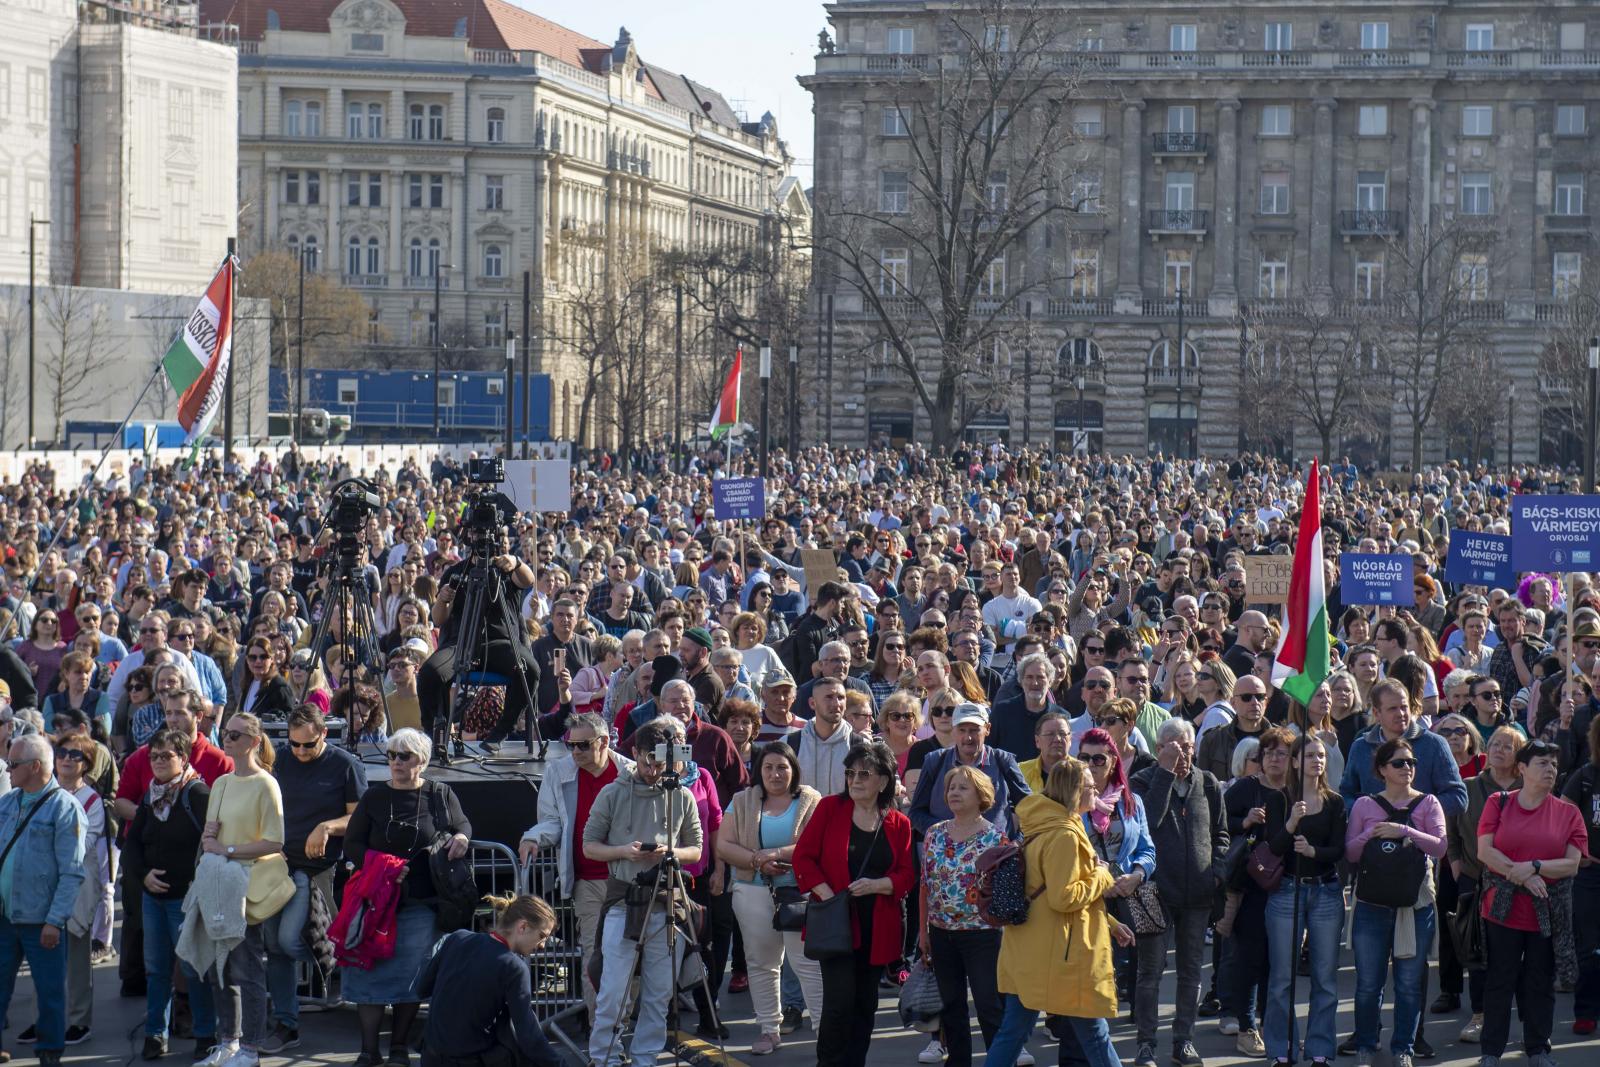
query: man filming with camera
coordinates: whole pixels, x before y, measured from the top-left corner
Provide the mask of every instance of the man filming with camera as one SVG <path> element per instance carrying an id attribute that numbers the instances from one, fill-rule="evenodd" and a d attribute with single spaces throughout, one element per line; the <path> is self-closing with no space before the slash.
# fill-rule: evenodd
<path id="1" fill-rule="evenodd" d="M 582 852 L 587 859 L 609 864 L 599 943 L 600 976 L 589 1052 L 593 1067 L 619 1067 L 624 1056 L 619 1030 L 627 1021 L 627 994 L 638 957 L 638 1011 L 630 1047 L 633 1067 L 652 1067 L 665 1044 L 667 1011 L 687 941 L 686 937 L 669 938 L 664 896 L 670 896 L 676 915 L 682 893 L 656 894 L 658 875 L 663 889 L 670 888 L 675 872 L 657 870 L 665 856 L 675 865 L 695 863 L 702 853 L 703 837 L 695 800 L 676 776 L 686 761 L 685 745 L 673 750 L 674 731 L 653 720 L 641 726 L 634 736 L 637 761 L 633 776 L 608 783 L 597 796 L 584 826 Z"/>

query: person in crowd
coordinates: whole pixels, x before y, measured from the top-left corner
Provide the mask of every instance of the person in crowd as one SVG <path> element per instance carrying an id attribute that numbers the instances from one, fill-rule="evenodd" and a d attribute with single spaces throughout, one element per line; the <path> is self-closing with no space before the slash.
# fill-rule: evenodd
<path id="1" fill-rule="evenodd" d="M 922 701 L 910 690 L 900 690 L 890 695 L 881 703 L 878 718 L 880 727 L 878 736 L 887 743 L 897 759 L 897 773 L 904 778 L 906 764 L 912 749 L 917 744 L 917 735 L 922 726 Z"/>
<path id="2" fill-rule="evenodd" d="M 1487 966 L 1480 1045 L 1484 1067 L 1496 1067 L 1508 1044 L 1513 996 L 1522 1026 L 1522 1045 L 1530 1067 L 1552 1067 L 1551 1040 L 1555 1002 L 1555 981 L 1558 970 L 1570 978 L 1576 970 L 1575 950 L 1570 947 L 1577 924 L 1595 922 L 1592 914 L 1575 921 L 1571 903 L 1571 883 L 1588 851 L 1586 820 L 1578 808 L 1555 792 L 1559 770 L 1559 750 L 1548 742 L 1535 740 L 1522 746 L 1516 758 L 1521 787 L 1495 796 L 1485 806 L 1477 828 L 1479 860 L 1484 869 L 1481 906 Z"/>
<path id="3" fill-rule="evenodd" d="M 1132 701 L 1138 709 L 1134 726 L 1148 748 L 1154 748 L 1154 740 L 1159 725 L 1169 717 L 1167 712 L 1151 701 L 1150 667 L 1138 656 L 1130 656 L 1121 663 L 1116 672 L 1116 696 Z"/>
<path id="4" fill-rule="evenodd" d="M 1023 798 L 1018 817 L 1030 846 L 1025 850 L 1025 888 L 1033 897 L 1024 923 L 1004 928 L 996 984 L 1006 999 L 1001 1027 L 989 1049 L 988 1063 L 1013 1067 L 1042 1010 L 1067 1021 L 1072 1041 L 1089 1067 L 1121 1067 L 1109 1033 L 1107 1018 L 1116 1014 L 1117 997 L 1111 946 L 1133 944 L 1133 931 L 1110 915 L 1106 899 L 1118 880 L 1090 845 L 1083 821 L 1098 809 L 1099 799 L 1093 777 L 1084 764 L 1069 756 L 1053 768 L 1042 792 Z"/>
<path id="5" fill-rule="evenodd" d="M 1141 747 L 1142 739 L 1135 728 L 1136 707 L 1131 700 L 1119 699 L 1104 702 L 1095 719 L 1086 726 L 1082 734 L 1077 732 L 1082 716 L 1072 721 L 1074 736 L 1073 747 L 1081 743 L 1081 738 L 1090 729 L 1098 728 L 1107 732 L 1113 739 L 1129 780 L 1142 771 L 1155 764 L 1156 759 Z"/>
<path id="6" fill-rule="evenodd" d="M 1308 733 L 1323 740 L 1327 779 L 1336 783 L 1343 777 L 1344 757 L 1339 745 L 1339 734 L 1331 713 L 1335 702 L 1333 687 L 1325 680 L 1313 693 L 1309 703 L 1304 705 L 1295 700 L 1290 702 L 1287 720 L 1282 724 L 1295 739 Z"/>
<path id="7" fill-rule="evenodd" d="M 767 673 L 782 668 L 782 662 L 775 649 L 766 642 L 768 638 L 768 624 L 763 614 L 753 611 L 745 611 L 734 616 L 730 630 L 734 647 L 740 654 L 744 670 L 749 679 L 749 684 L 753 691 L 760 693 Z M 770 586 L 767 596 L 770 600 Z"/>
<path id="8" fill-rule="evenodd" d="M 342 851 L 342 840 L 350 817 L 368 786 L 365 765 L 348 752 L 329 744 L 326 723 L 318 706 L 305 703 L 288 716 L 286 742 L 277 748 L 272 766 L 283 802 L 284 848 L 295 893 L 279 913 L 268 919 L 263 932 L 267 954 L 267 984 L 271 997 L 274 1026 L 261 1045 L 263 1053 L 277 1054 L 300 1045 L 297 962 L 312 959 L 303 935 L 311 908 L 313 885 L 329 909 L 334 911 L 334 860 Z"/>
<path id="9" fill-rule="evenodd" d="M 1020 763 L 1019 768 L 1030 791 L 1039 792 L 1053 767 L 1068 755 L 1072 742 L 1070 721 L 1064 714 L 1054 713 L 1040 718 L 1035 725 L 1034 745 L 1039 754 L 1036 758 Z"/>
<path id="10" fill-rule="evenodd" d="M 1210 731 L 1200 740 L 1195 761 L 1200 768 L 1207 771 L 1220 781 L 1225 781 L 1232 777 L 1230 773 L 1232 757 L 1240 742 L 1250 737 L 1259 738 L 1269 726 L 1266 716 L 1268 695 L 1266 683 L 1252 673 L 1238 678 L 1233 688 L 1231 702 L 1236 712 L 1234 720 Z"/>
<path id="11" fill-rule="evenodd" d="M 1080 744 L 1078 758 L 1088 768 L 1095 785 L 1095 808 L 1084 814 L 1085 827 L 1098 856 L 1112 871 L 1115 880 L 1105 894 L 1108 908 L 1123 925 L 1131 925 L 1127 899 L 1155 876 L 1155 850 L 1142 800 L 1130 787 L 1125 763 L 1118 754 L 1116 742 L 1109 732 L 1097 728 L 1086 735 Z M 1118 946 L 1113 955 L 1117 962 L 1118 990 L 1124 1002 L 1133 1002 L 1136 955 L 1131 944 Z M 1050 763 L 1051 771 L 1060 760 Z"/>
<path id="12" fill-rule="evenodd" d="M 904 786 L 908 797 L 915 795 L 921 776 L 923 766 L 928 757 L 953 746 L 956 739 L 953 722 L 956 709 L 965 702 L 960 693 L 950 687 L 932 691 L 925 699 L 930 726 L 928 736 L 917 741 L 906 753 Z"/>
<path id="13" fill-rule="evenodd" d="M 995 789 L 987 775 L 977 768 L 961 764 L 944 775 L 944 799 L 952 817 L 931 826 L 923 837 L 918 909 L 919 950 L 932 965 L 945 1006 L 941 1019 L 944 1061 L 951 1067 L 971 1067 L 972 1046 L 968 1007 L 969 990 L 986 1048 L 993 1049 L 1004 1008 L 995 983 L 1000 947 L 1000 931 L 988 925 L 978 913 L 975 890 L 978 858 L 988 849 L 1006 843 L 1006 833 L 984 816 L 995 804 Z"/>
<path id="14" fill-rule="evenodd" d="M 391 779 L 370 784 L 347 819 L 344 837 L 344 858 L 359 868 L 371 852 L 406 858 L 408 865 L 396 918 L 393 955 L 368 969 L 342 969 L 342 996 L 357 1005 L 361 1051 L 355 1063 L 360 1067 L 375 1067 L 380 1061 L 380 1032 L 387 1006 L 393 1010 L 389 1064 L 402 1067 L 410 1061 L 409 1036 L 420 1006 L 416 979 L 438 940 L 435 909 L 427 902 L 437 896 L 425 851 L 440 835 L 448 839 L 446 853 L 452 861 L 467 854 L 472 830 L 453 789 L 424 777 L 432 753 L 431 740 L 419 730 L 400 729 L 386 741 L 385 754 Z"/>
<path id="15" fill-rule="evenodd" d="M 788 891 L 798 896 L 792 858 L 795 846 L 822 797 L 815 790 L 801 783 L 798 759 L 784 742 L 769 742 L 758 749 L 751 786 L 737 794 L 723 821 L 716 840 L 716 855 L 732 869 L 732 902 L 742 936 L 750 996 L 759 1034 L 752 1046 L 752 1055 L 769 1055 L 781 1048 L 780 972 L 786 962 L 800 980 L 806 1007 L 815 1021 L 822 1018 L 823 999 L 821 970 L 817 962 L 804 955 L 801 929 L 777 930 L 774 925 L 775 903 Z"/>
<path id="16" fill-rule="evenodd" d="M 311 649 L 300 649 L 291 655 L 288 678 L 296 704 L 310 704 L 316 706 L 323 715 L 328 715 L 331 693 L 321 666 L 315 663 Z"/>
<path id="17" fill-rule="evenodd" d="M 1418 1023 L 1421 1017 L 1427 959 L 1436 924 L 1432 865 L 1427 863 L 1420 892 L 1412 907 L 1388 907 L 1358 898 L 1352 916 L 1352 939 L 1356 966 L 1355 1038 L 1358 1067 L 1371 1067 L 1378 1041 L 1380 999 L 1393 962 L 1395 998 L 1390 1047 L 1395 1067 L 1411 1067 Z M 1346 841 L 1346 859 L 1359 865 L 1369 841 L 1399 842 L 1401 848 L 1413 847 L 1434 860 L 1446 854 L 1445 811 L 1438 797 L 1415 789 L 1419 763 L 1413 743 L 1401 735 L 1378 743 L 1371 758 L 1372 774 L 1384 784 L 1379 792 L 1357 799 L 1350 809 Z M 1399 686 L 1387 679 L 1375 687 L 1375 696 L 1394 696 Z M 1393 720 L 1393 706 L 1379 705 L 1380 726 Z"/>
<path id="18" fill-rule="evenodd" d="M 1054 667 L 1045 653 L 1031 653 L 1017 663 L 1016 672 L 1022 690 L 1017 697 L 995 705 L 992 712 L 991 740 L 994 747 L 1004 750 L 1023 761 L 1035 759 L 1039 754 L 1033 740 L 1037 724 L 1045 716 L 1065 713 L 1063 709 L 1052 700 L 1051 692 L 1056 680 Z"/>
<path id="19" fill-rule="evenodd" d="M 37 732 L 13 738 L 5 755 L 11 789 L 0 797 L 0 958 L 0 1018 L 10 1013 L 20 965 L 28 963 L 37 1009 L 35 1052 L 41 1067 L 59 1066 L 66 1043 L 67 985 L 67 924 L 85 876 L 86 815 L 78 802 L 55 779 L 55 755 L 48 739 Z"/>
<path id="20" fill-rule="evenodd" d="M 217 1018 L 216 1044 L 201 1063 L 206 1067 L 254 1067 L 270 1032 L 263 924 L 281 910 L 294 889 L 283 854 L 284 830 L 282 796 L 272 770 L 275 754 L 258 718 L 246 711 L 230 715 L 223 733 L 223 749 L 233 762 L 233 770 L 212 784 L 200 850 L 233 863 L 247 864 L 249 889 L 245 904 L 244 937 L 220 960 L 216 971 L 202 976 L 211 987 Z"/>
<path id="21" fill-rule="evenodd" d="M 62 660 L 68 649 L 62 638 L 59 612 L 53 609 L 37 611 L 28 629 L 28 637 L 17 646 L 16 651 L 33 675 L 38 694 L 54 693 Z"/>
<path id="22" fill-rule="evenodd" d="M 230 710 L 247 711 L 266 721 L 283 721 L 296 705 L 296 695 L 288 678 L 279 670 L 271 639 L 257 636 L 247 644 L 245 654 L 248 677 Z"/>
<path id="23" fill-rule="evenodd" d="M 1215 895 L 1222 884 L 1228 845 L 1227 814 L 1218 782 L 1213 774 L 1194 765 L 1194 728 L 1182 719 L 1170 718 L 1160 724 L 1156 737 L 1156 763 L 1132 777 L 1132 789 L 1143 801 L 1156 854 L 1155 880 L 1175 935 L 1177 978 L 1171 1060 L 1180 1067 L 1201 1067 L 1203 1062 L 1193 1044 L 1206 932 Z M 1138 936 L 1138 974 L 1134 1010 L 1137 1039 L 1136 1067 L 1148 1067 L 1155 1063 L 1159 984 L 1167 963 L 1166 933 Z"/>
<path id="24" fill-rule="evenodd" d="M 1520 788 L 1521 783 L 1515 757 L 1525 742 L 1521 734 L 1508 726 L 1496 731 L 1486 747 L 1484 771 L 1464 782 L 1469 799 L 1462 812 L 1447 816 L 1447 873 L 1455 885 L 1456 907 L 1476 908 L 1481 902 L 1483 868 L 1479 855 L 1476 829 L 1486 805 L 1495 794 Z M 1465 968 L 1471 1014 L 1458 1039 L 1465 1043 L 1474 1043 L 1480 1040 L 1483 1023 L 1483 997 L 1486 973 L 1481 963 Z M 1459 989 L 1459 983 L 1451 984 L 1451 974 L 1445 970 L 1441 943 L 1441 1000 L 1453 989 Z M 1454 1009 L 1460 1005 L 1458 992 L 1455 1001 L 1444 1000 Z M 1455 957 L 1456 947 L 1452 946 L 1451 954 Z"/>
<path id="25" fill-rule="evenodd" d="M 1389 779 L 1374 756 L 1377 750 L 1390 741 L 1407 740 L 1414 762 L 1408 787 L 1437 797 L 1445 815 L 1462 812 L 1466 805 L 1466 792 L 1449 745 L 1444 738 L 1423 728 L 1408 690 L 1394 679 L 1383 679 L 1372 686 L 1369 697 L 1377 724 L 1354 739 L 1346 755 L 1346 765 L 1340 788 L 1349 812 L 1360 798 L 1384 791 Z"/>
<path id="26" fill-rule="evenodd" d="M 66 654 L 62 659 L 59 675 L 64 684 L 60 691 L 52 693 L 46 698 L 42 708 L 48 732 L 56 733 L 55 716 L 68 708 L 81 711 L 91 720 L 98 723 L 108 737 L 112 723 L 112 705 L 107 694 L 90 686 L 96 667 L 91 655 L 74 651 Z"/>
<path id="27" fill-rule="evenodd" d="M 1527 737 L 1527 727 L 1514 720 L 1503 698 L 1500 683 L 1490 677 L 1475 675 L 1469 678 L 1468 709 L 1465 713 L 1485 744 L 1499 726 L 1510 726 Z"/>
<path id="28" fill-rule="evenodd" d="M 1563 798 L 1576 806 L 1583 818 L 1586 832 L 1585 855 L 1589 861 L 1582 864 L 1572 883 L 1572 915 L 1587 917 L 1600 914 L 1600 863 L 1595 862 L 1600 856 L 1600 716 L 1589 722 L 1587 748 L 1588 762 L 1569 776 L 1562 790 Z M 1578 968 L 1574 992 L 1572 1033 L 1582 1038 L 1594 1034 L 1600 1014 L 1600 923 L 1581 921 L 1574 924 L 1573 931 Z"/>
<path id="29" fill-rule="evenodd" d="M 855 732 L 845 717 L 847 705 L 847 690 L 845 681 L 835 677 L 825 676 L 814 680 L 811 706 L 815 716 L 785 739 L 799 760 L 802 782 L 825 796 L 844 790 L 845 759 L 851 747 Z"/>
<path id="30" fill-rule="evenodd" d="M 953 815 L 944 800 L 944 777 L 957 766 L 971 766 L 985 774 L 992 783 L 994 799 L 990 807 L 985 809 L 985 817 L 1010 833 L 1015 833 L 1015 806 L 1030 791 L 1014 756 L 987 743 L 989 732 L 989 713 L 982 705 L 965 703 L 958 706 L 953 717 L 954 745 L 925 757 L 907 812 L 918 834 L 925 834 L 936 823 Z"/>
<path id="31" fill-rule="evenodd" d="M 1310 1011 L 1303 1036 L 1306 1056 L 1318 1067 L 1332 1062 L 1336 1044 L 1338 946 L 1345 913 L 1338 865 L 1345 848 L 1346 815 L 1342 799 L 1329 783 L 1328 760 L 1329 743 L 1315 733 L 1302 733 L 1290 747 L 1287 817 L 1269 823 L 1268 848 L 1284 862 L 1284 878 L 1267 902 L 1266 927 L 1270 960 L 1264 1042 L 1266 1055 L 1277 1065 L 1292 1061 L 1289 1016 L 1298 1009 L 1288 998 L 1292 970 L 1297 967 L 1304 944 L 1311 982 Z"/>
<path id="32" fill-rule="evenodd" d="M 850 726 L 854 737 L 868 738 L 875 735 L 877 722 L 870 697 L 850 688 L 845 694 L 845 720 Z"/>
<path id="33" fill-rule="evenodd" d="M 878 641 L 871 668 L 865 679 L 870 690 L 873 701 L 881 708 L 883 704 L 906 681 L 915 675 L 907 653 L 907 633 L 897 629 L 884 633 Z"/>
<path id="34" fill-rule="evenodd" d="M 694 798 L 683 784 L 671 784 L 662 776 L 682 769 L 677 761 L 658 759 L 658 746 L 670 746 L 673 736 L 664 725 L 652 720 L 635 731 L 635 773 L 605 785 L 596 797 L 583 830 L 582 851 L 585 858 L 608 865 L 608 887 L 600 921 L 597 955 L 603 963 L 588 1051 L 594 1067 L 619 1067 L 624 1053 L 621 1035 L 631 982 L 637 977 L 636 1016 L 630 1050 L 632 1062 L 640 1067 L 652 1067 L 666 1042 L 666 1024 L 673 977 L 682 961 L 672 956 L 674 949 L 681 954 L 684 940 L 670 941 L 663 933 L 667 917 L 659 900 L 651 900 L 641 924 L 629 938 L 628 907 L 622 903 L 628 887 L 643 875 L 646 885 L 656 884 L 658 863 L 669 852 L 679 864 L 695 864 L 703 853 L 703 836 Z M 639 963 L 637 976 L 633 974 L 635 958 Z"/>
<path id="35" fill-rule="evenodd" d="M 546 900 L 531 895 L 483 898 L 495 911 L 493 930 L 487 933 L 459 930 L 445 936 L 417 979 L 418 995 L 435 1000 L 444 991 L 451 1010 L 430 1012 L 423 1036 L 422 1067 L 488 1067 L 514 1063 L 520 1067 L 560 1067 L 562 1061 L 548 1043 L 533 1008 L 532 977 L 526 958 L 541 949 L 556 926 L 556 914 Z"/>
<path id="36" fill-rule="evenodd" d="M 793 709 L 797 688 L 793 678 L 780 667 L 767 671 L 760 693 L 762 712 L 762 721 L 756 740 L 760 745 L 776 740 L 784 740 L 806 725 L 806 720 L 795 714 Z"/>
<path id="37" fill-rule="evenodd" d="M 845 791 L 822 797 L 791 855 L 799 890 L 822 902 L 842 893 L 849 897 L 854 952 L 821 960 L 823 1004 L 817 1027 L 817 1060 L 819 1067 L 865 1067 L 874 1030 L 879 988 L 885 966 L 901 956 L 903 935 L 901 902 L 911 888 L 914 867 L 911 822 L 894 807 L 897 783 L 894 755 L 882 741 L 874 740 L 855 743 L 845 758 Z"/>
<path id="38" fill-rule="evenodd" d="M 388 653 L 387 668 L 383 686 L 383 702 L 387 709 L 389 730 L 394 731 L 405 728 L 420 729 L 422 722 L 420 695 L 417 687 L 418 677 L 419 653 L 408 647 L 400 647 Z"/>
<path id="39" fill-rule="evenodd" d="M 55 771 L 59 787 L 78 801 L 85 813 L 84 866 L 85 878 L 68 927 L 67 981 L 69 1010 L 65 1039 L 68 1045 L 79 1044 L 90 1037 L 93 1013 L 93 955 L 96 938 L 105 939 L 98 929 L 102 913 L 110 915 L 113 892 L 113 824 L 108 814 L 108 804 L 86 778 L 97 744 L 87 735 L 71 735 L 55 743 Z M 92 909 L 86 917 L 78 912 L 84 900 L 92 901 Z M 31 1041 L 34 1035 L 26 1031 L 18 1040 Z"/>
<path id="40" fill-rule="evenodd" d="M 123 864 L 128 880 L 137 880 L 143 888 L 143 964 L 146 976 L 146 1019 L 142 1059 L 161 1059 L 168 1054 L 176 947 L 183 920 L 183 900 L 194 873 L 195 860 L 202 842 L 211 788 L 190 763 L 191 736 L 166 726 L 150 739 L 146 750 L 153 777 L 129 826 L 123 849 Z M 195 1040 L 194 1060 L 205 1059 L 215 1043 L 216 1020 L 210 986 L 186 963 L 181 964 L 188 986 Z"/>
<path id="41" fill-rule="evenodd" d="M 751 781 L 754 781 L 755 761 L 758 751 L 757 739 L 762 721 L 761 707 L 752 700 L 736 698 L 724 698 L 719 724 L 730 737 Z"/>

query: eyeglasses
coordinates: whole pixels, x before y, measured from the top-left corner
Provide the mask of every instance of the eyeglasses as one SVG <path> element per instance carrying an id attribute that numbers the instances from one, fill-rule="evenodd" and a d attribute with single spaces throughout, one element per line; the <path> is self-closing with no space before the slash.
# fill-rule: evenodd
<path id="1" fill-rule="evenodd" d="M 1109 690 L 1111 686 L 1110 682 L 1102 679 L 1098 680 L 1085 680 L 1082 684 L 1084 689 L 1104 689 Z"/>
<path id="2" fill-rule="evenodd" d="M 904 643 L 885 643 L 884 648 L 889 651 L 905 651 L 908 646 Z"/>
<path id="3" fill-rule="evenodd" d="M 127 688 L 131 691 L 143 691 L 148 692 L 150 687 L 147 684 L 135 682 L 130 682 Z"/>
<path id="4" fill-rule="evenodd" d="M 930 716 L 935 717 L 949 717 L 953 715 L 954 710 L 954 706 L 934 706 L 930 708 Z"/>
<path id="5" fill-rule="evenodd" d="M 1584 639 L 1579 639 L 1579 646 L 1586 650 L 1593 650 L 1600 649 L 1600 640 Z"/>
<path id="6" fill-rule="evenodd" d="M 1106 729 L 1121 726 L 1127 721 L 1120 716 L 1114 715 L 1099 718 L 1094 721 L 1094 725 L 1099 728 Z"/>
<path id="7" fill-rule="evenodd" d="M 403 764 L 411 762 L 417 758 L 416 753 L 391 751 L 386 753 L 386 760 L 391 763 L 399 763 Z"/>
<path id="8" fill-rule="evenodd" d="M 1480 699 L 1487 697 L 1498 699 L 1501 695 L 1501 691 L 1498 687 L 1493 689 L 1483 690 L 1476 693 L 1472 694 L 1472 699 Z"/>
<path id="9" fill-rule="evenodd" d="M 170 634 L 170 640 L 175 642 L 182 641 L 189 641 L 194 639 L 196 635 L 192 632 L 177 632 Z"/>
<path id="10" fill-rule="evenodd" d="M 153 627 L 140 627 L 138 631 L 141 634 L 151 634 L 162 633 L 165 631 L 160 627 L 151 626 Z"/>
<path id="11" fill-rule="evenodd" d="M 1105 645 L 1095 646 L 1084 645 L 1083 650 L 1085 654 L 1090 654 L 1103 655 L 1105 652 Z"/>
<path id="12" fill-rule="evenodd" d="M 1387 766 L 1394 769 L 1415 769 L 1418 761 L 1414 758 L 1406 757 L 1399 757 L 1388 761 Z"/>
<path id="13" fill-rule="evenodd" d="M 319 738 L 308 742 L 299 742 L 289 739 L 288 743 L 292 749 L 306 751 L 314 750 L 324 742 Z"/>
<path id="14" fill-rule="evenodd" d="M 247 737 L 254 737 L 255 735 L 247 732 L 233 729 L 227 729 L 223 735 L 224 739 L 229 742 L 236 742 L 242 738 Z"/>
<path id="15" fill-rule="evenodd" d="M 1094 753 L 1096 754 L 1084 755 L 1080 757 L 1086 764 L 1097 767 L 1107 765 L 1111 757 L 1105 753 Z"/>
<path id="16" fill-rule="evenodd" d="M 177 753 L 169 751 L 149 751 L 148 758 L 151 763 L 158 762 L 180 761 L 183 759 Z"/>
<path id="17" fill-rule="evenodd" d="M 1469 735 L 1469 729 L 1465 727 L 1442 727 L 1438 729 L 1438 733 L 1445 738 L 1461 737 Z"/>
<path id="18" fill-rule="evenodd" d="M 1244 692 L 1236 692 L 1233 697 L 1236 701 L 1259 702 L 1266 700 L 1266 694 L 1260 694 Z"/>
<path id="19" fill-rule="evenodd" d="M 869 781 L 879 776 L 879 772 L 875 770 L 864 768 L 857 768 L 855 769 L 846 769 L 844 774 L 847 781 Z"/>
<path id="20" fill-rule="evenodd" d="M 252 662 L 265 662 L 272 658 L 270 654 L 262 653 L 252 653 L 247 655 L 247 661 Z"/>
<path id="21" fill-rule="evenodd" d="M 89 759 L 88 755 L 80 750 L 72 749 L 67 749 L 63 750 L 57 750 L 55 754 L 57 759 L 83 763 L 88 763 Z"/>
<path id="22" fill-rule="evenodd" d="M 916 717 L 913 713 L 907 712 L 894 712 L 887 716 L 888 720 L 898 722 L 914 721 Z"/>

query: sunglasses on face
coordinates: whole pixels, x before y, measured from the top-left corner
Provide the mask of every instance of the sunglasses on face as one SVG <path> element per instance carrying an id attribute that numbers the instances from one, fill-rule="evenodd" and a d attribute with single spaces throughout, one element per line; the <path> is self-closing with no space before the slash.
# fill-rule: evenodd
<path id="1" fill-rule="evenodd" d="M 1406 757 L 1399 757 L 1388 761 L 1387 766 L 1394 769 L 1415 769 L 1417 762 L 1416 758 Z"/>
<path id="2" fill-rule="evenodd" d="M 577 752 L 585 752 L 589 751 L 595 747 L 597 742 L 593 739 L 587 740 L 571 740 L 566 743 L 569 750 Z"/>
<path id="3" fill-rule="evenodd" d="M 1266 695 L 1253 693 L 1241 692 L 1235 694 L 1235 700 L 1239 701 L 1256 702 L 1260 702 L 1266 700 Z"/>
<path id="4" fill-rule="evenodd" d="M 889 721 L 902 722 L 914 721 L 915 715 L 908 712 L 897 712 L 891 713 L 887 716 Z"/>
<path id="5" fill-rule="evenodd" d="M 236 742 L 242 738 L 256 736 L 247 732 L 234 729 L 227 729 L 223 735 L 224 739 L 229 742 Z"/>
<path id="6" fill-rule="evenodd" d="M 1438 730 L 1439 734 L 1446 738 L 1463 737 L 1468 735 L 1469 731 L 1467 727 L 1443 727 Z"/>
<path id="7" fill-rule="evenodd" d="M 1082 687 L 1087 690 L 1110 689 L 1111 683 L 1104 680 L 1085 680 Z"/>
<path id="8" fill-rule="evenodd" d="M 1086 654 L 1103 655 L 1105 652 L 1105 648 L 1103 645 L 1099 646 L 1092 646 L 1084 645 L 1083 650 Z"/>
<path id="9" fill-rule="evenodd" d="M 868 782 L 878 777 L 878 773 L 874 770 L 863 768 L 858 768 L 854 769 L 847 769 L 844 773 L 847 781 L 856 782 Z"/>
<path id="10" fill-rule="evenodd" d="M 299 742 L 289 739 L 288 743 L 290 747 L 297 750 L 308 751 L 316 749 L 322 742 L 321 738 L 306 742 Z"/>
<path id="11" fill-rule="evenodd" d="M 403 764 L 411 762 L 417 758 L 415 753 L 407 752 L 396 752 L 392 751 L 386 753 L 386 761 L 393 763 L 399 763 Z"/>
<path id="12" fill-rule="evenodd" d="M 934 717 L 949 717 L 953 715 L 954 708 L 951 706 L 942 707 L 938 706 L 930 708 L 930 715 Z"/>
<path id="13" fill-rule="evenodd" d="M 1105 753 L 1096 753 L 1088 755 L 1082 755 L 1081 758 L 1085 763 L 1095 767 L 1106 766 L 1110 761 L 1110 756 Z"/>
<path id="14" fill-rule="evenodd" d="M 151 763 L 158 762 L 180 761 L 182 758 L 177 753 L 168 751 L 151 751 L 148 757 Z"/>

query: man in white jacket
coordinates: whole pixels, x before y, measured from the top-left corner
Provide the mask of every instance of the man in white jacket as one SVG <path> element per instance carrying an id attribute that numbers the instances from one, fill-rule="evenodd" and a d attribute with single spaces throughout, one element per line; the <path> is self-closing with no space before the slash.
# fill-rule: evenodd
<path id="1" fill-rule="evenodd" d="M 634 763 L 611 748 L 609 733 L 602 718 L 591 712 L 569 717 L 566 746 L 569 754 L 551 761 L 541 785 L 537 805 L 538 822 L 524 833 L 518 849 L 524 863 L 543 847 L 556 846 L 561 897 L 573 900 L 583 958 L 586 962 L 593 953 L 606 886 L 607 864 L 584 858 L 581 846 L 584 827 L 596 796 L 609 782 L 633 777 Z M 592 1024 L 596 991 L 591 987 L 585 966 L 583 991 Z"/>

